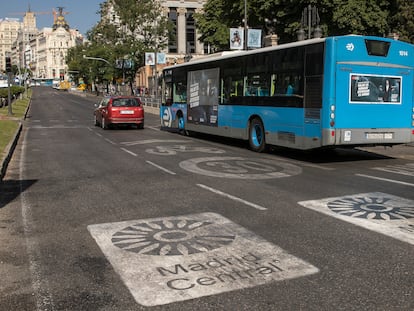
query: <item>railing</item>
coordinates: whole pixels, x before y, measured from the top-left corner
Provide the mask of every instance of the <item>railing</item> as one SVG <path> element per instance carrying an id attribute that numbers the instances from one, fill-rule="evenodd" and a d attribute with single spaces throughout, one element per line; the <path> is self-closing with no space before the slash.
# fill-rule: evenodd
<path id="1" fill-rule="evenodd" d="M 155 108 L 160 108 L 160 98 L 148 97 L 139 97 L 141 101 L 144 105 L 145 106 Z"/>

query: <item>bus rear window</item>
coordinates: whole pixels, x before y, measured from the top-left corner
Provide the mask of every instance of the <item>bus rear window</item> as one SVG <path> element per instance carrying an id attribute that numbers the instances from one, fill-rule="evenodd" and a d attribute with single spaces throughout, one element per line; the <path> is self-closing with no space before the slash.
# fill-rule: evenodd
<path id="1" fill-rule="evenodd" d="M 389 49 L 390 45 L 390 42 L 375 40 L 365 40 L 366 47 L 367 49 L 368 55 L 375 56 L 379 56 L 386 57 L 388 54 Z"/>

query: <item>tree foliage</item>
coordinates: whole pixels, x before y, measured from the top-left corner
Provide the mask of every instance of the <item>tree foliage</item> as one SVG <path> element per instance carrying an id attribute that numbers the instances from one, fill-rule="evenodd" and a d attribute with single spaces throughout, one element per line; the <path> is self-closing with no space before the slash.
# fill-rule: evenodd
<path id="1" fill-rule="evenodd" d="M 411 0 L 393 0 L 390 11 L 390 31 L 398 34 L 400 40 L 409 42 L 414 43 L 414 2 Z"/>
<path id="2" fill-rule="evenodd" d="M 224 2 L 221 0 L 210 0 L 205 4 L 203 13 L 195 13 L 194 17 L 197 22 L 197 27 L 202 30 L 202 34 L 199 41 L 205 42 L 204 43 L 216 48 L 219 48 L 228 44 L 228 39 L 229 33 L 228 26 L 229 22 L 226 23 L 222 20 L 225 16 Z"/>
<path id="3" fill-rule="evenodd" d="M 271 31 L 279 35 L 279 43 L 297 41 L 297 31 L 303 27 L 307 34 L 307 24 L 302 24 L 302 13 L 308 5 L 317 6 L 320 19 L 319 24 L 324 36 L 354 34 L 386 36 L 390 33 L 399 33 L 399 39 L 414 43 L 414 1 L 410 0 L 247 0 L 207 0 L 201 13 L 194 14 L 201 41 L 209 45 L 212 51 L 229 50 L 229 28 L 244 27 L 245 3 L 248 28 L 262 29 L 264 33 Z M 160 51 L 166 47 L 173 31 L 173 27 L 166 16 L 162 12 L 161 2 L 156 0 L 106 0 L 100 7 L 101 21 L 87 33 L 89 44 L 71 49 L 67 58 L 70 71 L 89 81 L 116 79 L 123 76 L 132 79 L 139 67 L 144 65 L 144 52 Z M 116 60 L 130 58 L 136 65 L 130 70 L 121 70 L 114 67 Z M 99 61 L 82 59 L 83 55 L 106 59 L 112 66 Z M 113 4 L 115 12 L 119 19 L 111 21 L 110 2 Z M 312 30 L 317 25 L 312 25 Z"/>
<path id="4" fill-rule="evenodd" d="M 105 2 L 101 3 L 99 12 L 102 18 L 87 34 L 88 40 L 87 44 L 70 49 L 67 58 L 69 69 L 75 77 L 82 78 L 88 82 L 105 80 L 110 81 L 122 78 L 132 81 L 139 67 L 144 66 L 144 58 L 145 52 L 159 51 L 165 47 L 167 43 L 167 35 L 171 28 L 168 18 L 162 14 L 162 9 L 158 1 L 148 0 L 110 0 Z M 117 68 L 116 63 L 126 59 L 131 60 L 134 64 L 133 68 Z M 120 18 L 112 21 L 111 5 L 112 3 L 115 13 Z M 83 55 L 95 58 L 101 58 L 109 63 L 97 60 L 83 59 Z"/>
<path id="5" fill-rule="evenodd" d="M 319 12 L 320 24 L 324 36 L 353 34 L 385 36 L 392 32 L 400 33 L 400 39 L 414 43 L 414 2 L 410 0 L 395 0 L 391 1 L 383 0 L 248 0 L 247 5 L 247 19 L 249 28 L 261 29 L 266 33 L 272 27 L 280 38 L 279 43 L 289 42 L 297 40 L 297 31 L 303 27 L 307 34 L 307 25 L 301 25 L 303 10 L 309 5 L 316 6 Z M 198 29 L 201 33 L 204 40 L 212 45 L 215 50 L 225 50 L 229 48 L 229 28 L 243 27 L 244 9 L 244 0 L 233 1 L 229 0 L 208 0 L 204 8 L 204 12 L 195 16 Z M 270 26 L 265 20 L 274 21 Z"/>

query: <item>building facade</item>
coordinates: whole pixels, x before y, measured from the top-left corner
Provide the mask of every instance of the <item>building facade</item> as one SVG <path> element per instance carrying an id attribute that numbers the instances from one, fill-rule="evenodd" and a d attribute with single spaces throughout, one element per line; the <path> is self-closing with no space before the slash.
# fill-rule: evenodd
<path id="1" fill-rule="evenodd" d="M 63 7 L 59 7 L 58 14 L 55 14 L 53 26 L 44 28 L 36 33 L 38 34 L 30 40 L 30 44 L 26 47 L 25 54 L 25 65 L 28 65 L 32 71 L 33 77 L 43 79 L 65 80 L 68 76 L 68 67 L 66 63 L 66 58 L 68 50 L 73 47 L 83 43 L 83 37 L 78 30 L 70 28 L 64 17 Z"/>
<path id="2" fill-rule="evenodd" d="M 160 0 L 164 13 L 173 24 L 174 26 L 174 32 L 172 37 L 175 37 L 175 40 L 169 40 L 166 52 L 170 55 L 178 58 L 182 58 L 188 54 L 202 55 L 205 54 L 204 45 L 199 39 L 200 36 L 195 26 L 194 13 L 200 13 L 202 10 L 206 1 L 204 0 L 187 0 L 183 1 L 167 0 Z"/>
<path id="3" fill-rule="evenodd" d="M 21 23 L 18 19 L 12 19 L 8 18 L 0 20 L 0 70 L 5 70 L 5 58 L 6 54 L 10 56 L 13 65 L 17 65 L 18 69 L 30 68 L 33 78 L 50 79 L 57 79 L 64 80 L 67 76 L 68 67 L 66 64 L 66 57 L 67 53 L 70 48 L 83 43 L 84 38 L 78 30 L 70 28 L 64 17 L 63 8 L 58 8 L 58 13 L 55 13 L 52 27 L 46 27 L 39 31 L 36 26 L 36 14 L 29 9 L 25 14 Z"/>
<path id="4" fill-rule="evenodd" d="M 5 18 L 0 20 L 0 71 L 5 71 L 5 56 L 12 57 L 12 47 L 18 36 L 18 33 L 22 25 L 18 18 Z"/>
<path id="5" fill-rule="evenodd" d="M 36 25 L 36 18 L 35 13 L 29 10 L 24 14 L 23 21 L 19 30 L 18 35 L 12 46 L 12 57 L 13 63 L 17 65 L 19 69 L 22 68 L 28 68 L 29 61 L 31 56 L 30 53 L 30 43 L 36 36 L 38 32 Z"/>

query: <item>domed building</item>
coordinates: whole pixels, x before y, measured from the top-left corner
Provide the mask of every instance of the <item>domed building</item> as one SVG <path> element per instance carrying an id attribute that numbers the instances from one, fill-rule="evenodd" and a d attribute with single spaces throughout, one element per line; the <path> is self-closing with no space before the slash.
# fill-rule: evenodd
<path id="1" fill-rule="evenodd" d="M 68 67 L 66 63 L 66 56 L 69 49 L 77 45 L 82 44 L 83 40 L 82 34 L 77 29 L 71 29 L 64 16 L 63 7 L 58 7 L 58 13 L 55 13 L 53 26 L 50 28 L 44 28 L 38 32 L 37 37 L 30 41 L 31 58 L 29 62 L 34 78 L 51 79 L 55 79 L 64 80 L 67 76 Z"/>

